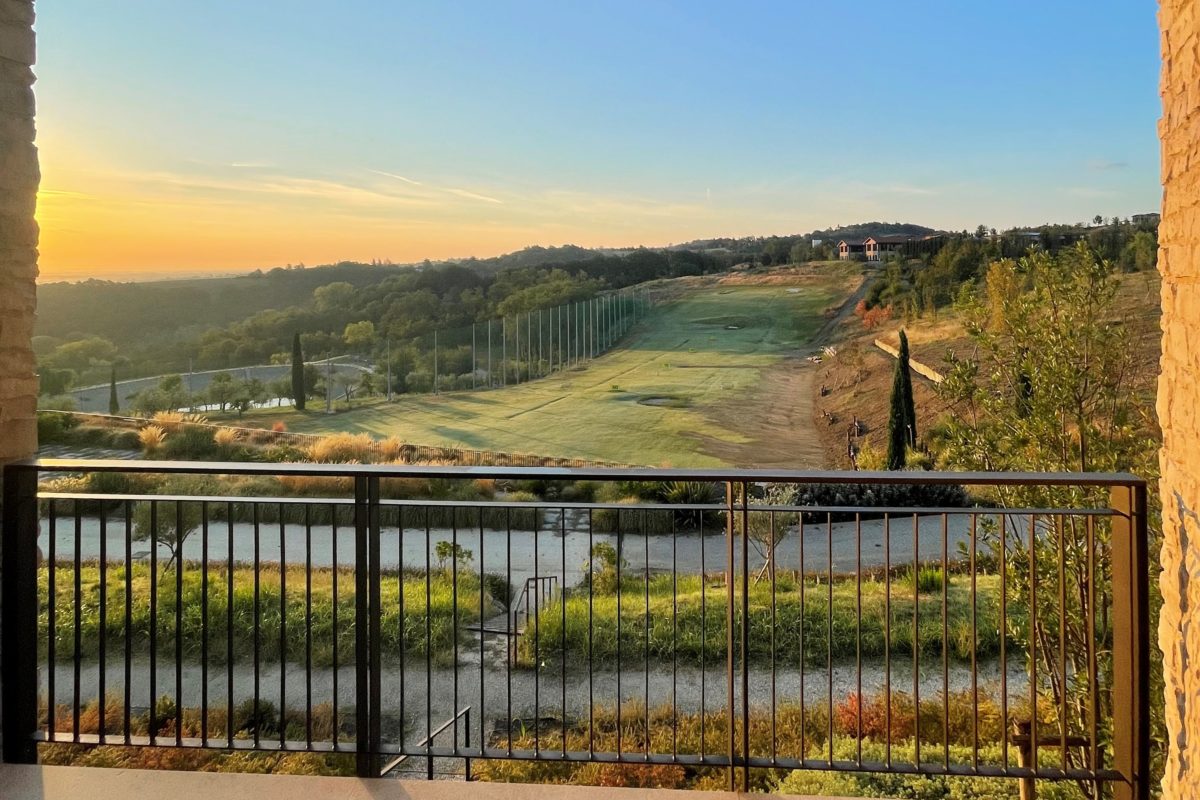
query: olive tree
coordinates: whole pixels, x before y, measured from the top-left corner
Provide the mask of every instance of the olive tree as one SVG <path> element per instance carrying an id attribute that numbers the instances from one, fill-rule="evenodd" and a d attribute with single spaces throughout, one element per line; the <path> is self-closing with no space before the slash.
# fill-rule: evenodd
<path id="1" fill-rule="evenodd" d="M 1115 268 L 1082 243 L 1053 255 L 1037 251 L 1019 261 L 1003 260 L 989 265 L 982 287 L 964 290 L 958 302 L 973 349 L 968 356 L 948 356 L 948 370 L 939 390 L 950 411 L 937 434 L 939 466 L 951 469 L 998 471 L 1131 471 L 1149 479 L 1156 473 L 1153 410 L 1146 394 L 1154 364 L 1138 357 L 1117 301 L 1118 278 Z M 1103 674 L 1111 669 L 1110 563 L 1100 557 L 1094 575 L 1088 568 L 1093 545 L 1106 553 L 1110 531 L 1102 518 L 1093 524 L 1080 514 L 1002 515 L 1007 523 L 981 532 L 981 540 L 1006 566 L 1008 599 L 1007 636 L 1025 649 L 1031 670 L 1036 666 L 1040 693 L 1046 696 L 1045 710 L 1066 708 L 1068 733 L 1086 735 L 1090 705 L 1088 651 L 1098 647 Z M 990 489 L 988 499 L 1004 508 L 1094 508 L 1108 505 L 1104 490 L 1075 486 L 1007 486 Z M 1084 763 L 1084 750 L 1077 748 L 1067 755 L 1074 766 Z M 1107 717 L 1107 692 L 1100 692 L 1102 717 Z"/>

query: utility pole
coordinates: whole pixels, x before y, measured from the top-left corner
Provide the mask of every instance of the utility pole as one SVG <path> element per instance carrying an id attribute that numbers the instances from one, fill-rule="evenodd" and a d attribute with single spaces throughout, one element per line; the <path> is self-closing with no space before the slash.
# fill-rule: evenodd
<path id="1" fill-rule="evenodd" d="M 327 356 L 326 363 L 326 414 L 333 414 L 332 403 L 332 352 Z"/>

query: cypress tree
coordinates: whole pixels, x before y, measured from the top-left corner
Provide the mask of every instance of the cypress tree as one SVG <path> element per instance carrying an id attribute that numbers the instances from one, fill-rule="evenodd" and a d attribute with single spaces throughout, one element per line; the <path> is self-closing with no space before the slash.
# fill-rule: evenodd
<path id="1" fill-rule="evenodd" d="M 294 406 L 298 411 L 305 411 L 305 393 L 304 364 L 300 338 L 300 333 L 295 333 L 293 339 L 292 374 L 292 390 Z"/>
<path id="2" fill-rule="evenodd" d="M 907 338 L 905 332 L 901 330 L 899 353 L 895 368 L 891 398 L 888 426 L 887 468 L 893 470 L 903 469 L 906 464 L 906 447 L 915 441 L 916 432 L 915 409 L 909 364 L 909 351 Z"/>
<path id="3" fill-rule="evenodd" d="M 110 415 L 115 415 L 119 414 L 120 410 L 116 381 L 116 369 L 114 364 L 111 368 L 110 384 L 109 411 Z"/>
<path id="4" fill-rule="evenodd" d="M 915 403 L 911 377 L 909 345 L 905 331 L 901 330 L 899 335 L 900 341 L 898 361 L 900 365 L 903 385 L 903 395 L 905 419 L 907 426 L 907 434 L 908 444 L 915 447 L 917 440 L 917 427 L 915 411 Z"/>

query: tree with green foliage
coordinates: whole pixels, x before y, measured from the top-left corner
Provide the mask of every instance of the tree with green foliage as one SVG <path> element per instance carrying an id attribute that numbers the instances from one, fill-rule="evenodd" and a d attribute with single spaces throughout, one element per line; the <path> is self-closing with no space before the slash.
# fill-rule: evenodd
<path id="1" fill-rule="evenodd" d="M 901 329 L 899 352 L 895 367 L 888 426 L 887 468 L 893 470 L 903 469 L 906 464 L 906 450 L 911 445 L 915 445 L 917 431 L 915 413 L 915 405 L 911 379 L 909 347 L 905 331 Z"/>
<path id="2" fill-rule="evenodd" d="M 156 547 L 161 546 L 168 548 L 169 556 L 161 565 L 164 572 L 182 562 L 183 546 L 187 537 L 202 525 L 202 513 L 200 504 L 194 502 L 158 501 L 153 504 L 149 502 L 136 502 L 133 507 L 134 540 L 149 541 Z M 222 491 L 220 482 L 211 476 L 181 475 L 164 478 L 158 488 L 158 493 L 172 495 L 211 495 Z"/>
<path id="3" fill-rule="evenodd" d="M 120 411 L 120 405 L 117 391 L 116 368 L 115 364 L 111 366 L 109 402 L 108 409 L 110 415 L 117 415 Z"/>
<path id="4" fill-rule="evenodd" d="M 357 321 L 346 325 L 343 334 L 343 339 L 347 347 L 356 351 L 368 351 L 376 340 L 375 324 L 369 320 Z"/>
<path id="5" fill-rule="evenodd" d="M 305 411 L 306 395 L 306 387 L 303 355 L 299 333 L 295 333 L 293 337 L 292 358 L 292 397 L 295 408 L 299 411 Z"/>
<path id="6" fill-rule="evenodd" d="M 206 393 L 207 400 L 211 404 L 216 404 L 222 412 L 235 401 L 236 389 L 233 377 L 228 373 L 221 372 L 213 376 L 208 386 Z"/>
<path id="7" fill-rule="evenodd" d="M 1156 365 L 1139 356 L 1117 302 L 1118 275 L 1112 263 L 1100 258 L 1086 243 L 1054 253 L 1034 252 L 1019 261 L 1001 260 L 989 266 L 984 286 L 966 294 L 959 303 L 973 347 L 969 358 L 952 357 L 939 392 L 951 411 L 934 438 L 939 467 L 972 471 L 1131 472 L 1153 482 L 1157 472 L 1157 446 L 1153 405 L 1142 390 Z M 1110 522 L 1077 515 L 1039 515 L 1029 519 L 1010 518 L 981 532 L 980 549 L 987 547 L 1007 563 L 1010 599 L 1007 637 L 1037 658 L 1039 691 L 1048 695 L 1048 707 L 1068 709 L 1068 734 L 1085 731 L 1089 716 L 1088 649 L 1078 644 L 1096 639 L 1103 654 L 1111 647 L 1111 595 L 1098 591 L 1093 605 L 1088 593 L 1092 560 L 1082 554 L 1109 550 Z M 1109 500 L 1105 487 L 1011 485 L 981 490 L 981 498 L 1004 508 L 1106 508 Z M 1157 558 L 1162 526 L 1155 492 L 1150 492 L 1150 562 Z M 1028 597 L 1030 564 L 1036 564 L 1035 597 Z M 1086 755 L 1074 747 L 1067 757 L 1074 764 L 1082 763 Z M 1066 610 L 1058 594 L 1061 579 L 1073 590 L 1065 592 Z M 1067 682 L 1058 673 L 1059 663 L 1067 664 Z M 1029 614 L 1029 603 L 1037 602 L 1038 614 Z M 1109 718 L 1110 708 L 1101 708 L 1100 719 Z M 1101 691 L 1104 706 L 1110 695 Z M 1098 568 L 1108 571 L 1107 559 Z"/>

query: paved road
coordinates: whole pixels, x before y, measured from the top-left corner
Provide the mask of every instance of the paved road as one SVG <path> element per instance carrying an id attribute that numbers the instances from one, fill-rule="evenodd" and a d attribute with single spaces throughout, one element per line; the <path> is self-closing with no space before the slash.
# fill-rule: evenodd
<path id="1" fill-rule="evenodd" d="M 248 380 L 256 378 L 266 383 L 291 376 L 291 364 L 279 365 L 261 365 L 181 374 L 186 388 L 194 394 L 205 391 L 214 376 L 221 373 L 228 373 L 236 379 Z M 72 390 L 67 394 L 76 401 L 78 411 L 93 413 L 109 413 L 110 385 L 106 383 Z M 129 410 L 137 393 L 156 386 L 164 375 L 117 382 L 119 404 L 124 412 Z M 336 374 L 360 374 L 371 370 L 358 364 L 336 363 L 331 370 Z M 323 367 L 324 362 L 308 362 L 312 366 Z"/>

